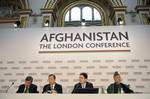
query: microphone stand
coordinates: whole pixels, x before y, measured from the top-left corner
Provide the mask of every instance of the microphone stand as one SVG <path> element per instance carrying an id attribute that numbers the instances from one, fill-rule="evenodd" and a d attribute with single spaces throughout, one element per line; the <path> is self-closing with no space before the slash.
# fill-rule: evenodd
<path id="1" fill-rule="evenodd" d="M 14 82 L 12 82 L 10 86 L 9 85 L 6 91 L 7 94 L 9 90 L 14 84 Z"/>

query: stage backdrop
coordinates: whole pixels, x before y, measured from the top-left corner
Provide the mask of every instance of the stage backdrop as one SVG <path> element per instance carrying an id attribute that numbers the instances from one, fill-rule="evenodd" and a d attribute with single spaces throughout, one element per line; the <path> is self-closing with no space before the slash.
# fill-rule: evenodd
<path id="1" fill-rule="evenodd" d="M 53 73 L 56 75 L 58 83 L 62 84 L 64 93 L 70 93 L 75 83 L 78 83 L 79 73 L 83 72 L 87 72 L 89 76 L 89 81 L 93 83 L 95 87 L 99 87 L 104 86 L 106 89 L 109 84 L 113 83 L 113 79 L 112 77 L 114 72 L 117 71 L 121 73 L 124 83 L 129 84 L 132 89 L 136 92 L 150 92 L 150 30 L 150 26 L 103 26 L 101 27 L 76 27 L 40 28 L 36 28 L 14 29 L 1 29 L 0 32 L 0 93 L 5 93 L 9 85 L 14 81 L 14 85 L 9 89 L 8 93 L 15 93 L 17 89 L 20 84 L 24 83 L 24 78 L 29 75 L 34 77 L 34 83 L 38 85 L 38 90 L 41 92 L 44 85 L 48 83 L 47 80 L 49 74 Z"/>

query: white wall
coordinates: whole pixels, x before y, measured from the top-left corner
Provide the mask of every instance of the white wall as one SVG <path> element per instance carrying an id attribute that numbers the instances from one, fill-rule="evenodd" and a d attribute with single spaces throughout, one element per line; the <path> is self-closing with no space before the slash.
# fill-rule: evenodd
<path id="1" fill-rule="evenodd" d="M 36 17 L 36 22 L 34 24 L 33 19 L 33 17 L 30 17 L 29 20 L 29 28 L 33 28 L 42 27 L 42 23 L 43 19 L 41 16 L 37 16 L 39 17 Z"/>
<path id="2" fill-rule="evenodd" d="M 3 23 L 5 24 L 0 24 L 0 29 L 7 28 L 14 28 L 13 23 Z"/>
<path id="3" fill-rule="evenodd" d="M 125 15 L 127 20 L 126 21 L 126 25 L 141 25 L 141 23 L 140 19 L 139 14 L 137 14 L 135 13 L 134 17 L 130 14 L 132 13 L 129 13 Z"/>

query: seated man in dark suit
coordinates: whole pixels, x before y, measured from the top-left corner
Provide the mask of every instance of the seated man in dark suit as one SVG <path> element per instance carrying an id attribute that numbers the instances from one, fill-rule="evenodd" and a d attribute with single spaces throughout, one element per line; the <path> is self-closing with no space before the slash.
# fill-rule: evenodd
<path id="1" fill-rule="evenodd" d="M 88 77 L 87 73 L 80 73 L 79 78 L 79 83 L 75 84 L 74 88 L 72 92 L 73 93 L 78 93 L 77 90 L 83 88 L 93 88 L 93 84 L 87 81 Z"/>
<path id="2" fill-rule="evenodd" d="M 41 93 L 51 93 L 49 94 L 56 93 L 60 93 L 58 94 L 62 93 L 62 86 L 54 81 L 56 81 L 56 76 L 54 74 L 50 74 L 48 77 L 49 84 L 45 85 L 43 89 L 43 92 Z"/>
<path id="3" fill-rule="evenodd" d="M 129 85 L 123 84 L 122 81 L 120 74 L 117 72 L 115 72 L 113 77 L 115 82 L 109 85 L 107 89 L 107 93 L 133 93 L 133 89 L 132 91 L 129 87 Z"/>
<path id="4" fill-rule="evenodd" d="M 25 83 L 19 86 L 19 87 L 16 93 L 38 93 L 37 88 L 37 86 L 33 84 L 32 85 L 33 79 L 31 76 L 27 76 L 25 80 Z"/>

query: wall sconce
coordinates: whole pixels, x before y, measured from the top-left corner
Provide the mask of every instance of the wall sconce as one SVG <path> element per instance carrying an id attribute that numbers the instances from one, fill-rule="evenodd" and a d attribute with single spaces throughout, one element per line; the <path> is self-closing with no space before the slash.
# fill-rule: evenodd
<path id="1" fill-rule="evenodd" d="M 124 22 L 120 16 L 117 21 L 118 23 L 118 25 L 123 25 L 124 23 Z"/>
<path id="2" fill-rule="evenodd" d="M 21 22 L 19 21 L 17 21 L 13 24 L 14 28 L 20 28 Z"/>
<path id="3" fill-rule="evenodd" d="M 85 19 L 82 19 L 81 22 L 81 26 L 85 26 L 86 24 Z"/>
<path id="4" fill-rule="evenodd" d="M 46 20 L 44 23 L 44 27 L 49 27 L 49 20 Z"/>

